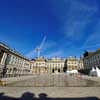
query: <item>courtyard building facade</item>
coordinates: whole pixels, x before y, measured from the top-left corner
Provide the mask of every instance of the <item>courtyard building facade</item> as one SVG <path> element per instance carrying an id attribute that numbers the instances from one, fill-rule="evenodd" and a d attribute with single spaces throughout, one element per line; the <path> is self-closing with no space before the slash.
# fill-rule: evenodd
<path id="1" fill-rule="evenodd" d="M 0 42 L 0 76 L 7 77 L 12 77 L 25 75 L 45 73 L 62 73 L 67 71 L 78 70 L 83 68 L 83 59 L 79 59 L 75 57 L 62 58 L 58 57 L 54 57 L 49 59 L 47 58 L 41 57 L 30 60 L 19 53 L 15 50 L 10 48 L 9 46 L 5 44 Z M 64 69 L 65 68 L 68 70 L 64 71 Z M 86 61 L 85 58 L 84 61 Z"/>
<path id="2" fill-rule="evenodd" d="M 33 62 L 32 66 L 32 70 L 34 70 L 31 72 L 36 73 L 61 73 L 65 72 L 64 69 L 64 68 L 68 69 L 66 71 L 68 70 L 69 71 L 83 69 L 84 68 L 83 65 L 83 59 L 79 59 L 75 57 L 69 57 L 65 59 L 65 58 L 56 57 L 49 59 L 43 58 L 45 57 L 39 57 L 41 58 L 37 58 L 31 61 L 32 64 Z"/>
<path id="3" fill-rule="evenodd" d="M 33 62 L 33 73 L 52 73 L 59 72 L 63 72 L 63 69 L 65 61 L 64 59 L 56 57 L 55 58 L 47 59 L 43 57 L 39 57 L 41 58 L 37 58 L 31 61 L 32 64 Z"/>
<path id="4" fill-rule="evenodd" d="M 80 57 L 78 64 L 78 70 L 80 70 L 84 69 L 83 61 L 83 57 Z"/>
<path id="5" fill-rule="evenodd" d="M 59 73 L 57 72 L 62 73 L 63 71 L 63 70 L 65 63 L 65 59 L 56 57 L 52 58 L 47 60 L 47 65 L 49 73 Z"/>
<path id="6" fill-rule="evenodd" d="M 70 56 L 71 57 L 67 58 L 67 69 L 68 71 L 77 70 L 79 69 L 79 62 L 80 60 L 78 58 Z"/>
<path id="7" fill-rule="evenodd" d="M 32 74 L 30 72 L 30 60 L 26 58 L 20 54 L 16 51 L 12 49 L 8 46 L 3 43 L 0 42 L 0 76 L 3 77 L 12 77 L 24 75 L 28 74 Z"/>
<path id="8" fill-rule="evenodd" d="M 99 49 L 94 52 L 85 52 L 84 54 L 83 65 L 84 63 L 84 68 L 90 70 L 94 67 L 95 68 L 96 67 L 100 68 L 100 49 Z"/>
<path id="9" fill-rule="evenodd" d="M 47 73 L 48 71 L 46 62 L 47 62 L 45 58 L 44 57 L 41 57 L 37 58 L 33 60 L 30 61 L 33 62 L 33 67 L 32 65 L 33 73 L 34 74 L 35 73 L 36 74 L 43 73 Z"/>

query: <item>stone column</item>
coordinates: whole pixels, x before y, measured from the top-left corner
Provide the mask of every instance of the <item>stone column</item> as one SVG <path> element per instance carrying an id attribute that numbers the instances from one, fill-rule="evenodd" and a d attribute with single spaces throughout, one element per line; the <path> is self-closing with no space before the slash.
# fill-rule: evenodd
<path id="1" fill-rule="evenodd" d="M 7 57 L 7 53 L 4 53 L 2 59 L 1 60 L 1 64 L 4 65 L 5 65 L 5 62 Z"/>

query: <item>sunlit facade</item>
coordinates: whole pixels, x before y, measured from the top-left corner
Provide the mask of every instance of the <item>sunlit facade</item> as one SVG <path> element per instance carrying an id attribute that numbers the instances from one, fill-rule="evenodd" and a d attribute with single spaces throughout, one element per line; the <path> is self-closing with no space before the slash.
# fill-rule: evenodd
<path id="1" fill-rule="evenodd" d="M 50 73 L 58 73 L 56 72 L 62 73 L 63 71 L 63 70 L 65 63 L 65 59 L 60 58 L 56 57 L 54 58 L 48 59 L 47 62 L 47 66 L 49 70 Z"/>
<path id="2" fill-rule="evenodd" d="M 31 74 L 30 71 L 30 60 L 26 58 L 17 52 L 6 45 L 2 43 L 0 43 L 0 70 L 3 76 L 6 77 L 13 77 L 18 76 Z"/>
<path id="3" fill-rule="evenodd" d="M 45 73 L 49 72 L 48 71 L 46 63 L 46 59 L 42 57 L 38 58 L 37 58 L 31 61 L 33 64 L 32 68 L 33 70 L 33 75 L 35 73 L 36 74 Z"/>
<path id="4" fill-rule="evenodd" d="M 48 73 L 63 73 L 64 71 L 63 69 L 66 67 L 69 71 L 73 70 L 77 70 L 83 68 L 83 59 L 79 59 L 75 57 L 69 57 L 65 59 L 65 58 L 56 57 L 49 59 L 42 57 L 37 58 L 32 60 L 30 60 L 26 58 L 17 52 L 6 45 L 2 43 L 0 43 L 0 72 L 4 74 L 3 76 L 8 77 L 18 76 L 32 74 Z"/>
<path id="5" fill-rule="evenodd" d="M 69 71 L 74 70 L 78 70 L 79 64 L 79 59 L 78 59 L 75 57 L 69 56 L 71 57 L 67 58 L 67 70 Z"/>

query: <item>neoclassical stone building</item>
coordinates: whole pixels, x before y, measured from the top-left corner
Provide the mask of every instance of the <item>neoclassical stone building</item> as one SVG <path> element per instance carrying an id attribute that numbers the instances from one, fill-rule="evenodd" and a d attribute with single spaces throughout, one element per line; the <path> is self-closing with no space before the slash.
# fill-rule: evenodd
<path id="1" fill-rule="evenodd" d="M 32 64 L 33 62 L 32 67 L 33 65 L 32 69 L 33 71 L 31 72 L 36 73 L 61 73 L 65 72 L 64 69 L 65 67 L 66 69 L 66 70 L 70 71 L 74 70 L 78 70 L 83 68 L 83 59 L 79 59 L 75 57 L 69 57 L 65 59 L 63 58 L 56 57 L 49 59 L 43 58 L 45 57 L 39 57 L 41 58 L 37 58 L 31 61 Z"/>
<path id="2" fill-rule="evenodd" d="M 39 57 L 41 58 L 38 58 L 31 60 L 32 65 L 33 63 L 32 68 L 33 71 L 31 72 L 34 74 L 41 74 L 39 73 L 43 74 L 41 73 L 47 73 L 48 71 L 46 62 L 47 62 L 45 58 L 43 57 Z"/>
<path id="3" fill-rule="evenodd" d="M 74 70 L 78 70 L 79 66 L 79 59 L 75 57 L 69 56 L 71 57 L 67 58 L 67 70 L 69 71 Z"/>
<path id="4" fill-rule="evenodd" d="M 84 57 L 80 57 L 78 64 L 78 70 L 80 70 L 84 69 L 83 58 Z"/>
<path id="5" fill-rule="evenodd" d="M 63 72 L 63 69 L 65 60 L 60 58 L 54 57 L 56 58 L 47 59 L 43 57 L 39 57 L 41 58 L 37 58 L 31 61 L 33 64 L 33 73 L 52 73 L 59 72 Z"/>
<path id="6" fill-rule="evenodd" d="M 47 66 L 50 73 L 59 73 L 57 72 L 62 73 L 63 71 L 64 66 L 65 62 L 65 59 L 60 58 L 56 57 L 52 58 L 47 60 Z"/>
<path id="7" fill-rule="evenodd" d="M 82 55 L 84 55 L 83 61 L 84 67 L 84 69 L 90 70 L 94 67 L 95 68 L 96 67 L 100 68 L 100 49 L 97 50 L 93 52 L 86 52 Z"/>
<path id="8" fill-rule="evenodd" d="M 31 74 L 30 67 L 30 60 L 26 58 L 20 54 L 16 51 L 12 49 L 8 46 L 5 44 L 0 42 L 0 76 L 5 77 L 13 77 L 18 76 Z"/>
<path id="9" fill-rule="evenodd" d="M 75 57 L 69 57 L 65 59 L 65 58 L 56 57 L 49 59 L 42 57 L 37 58 L 32 60 L 30 60 L 27 58 L 23 56 L 15 50 L 11 49 L 10 47 L 3 43 L 0 43 L 0 76 L 10 77 L 19 76 L 33 74 L 51 73 L 62 73 L 67 71 L 65 70 L 64 72 L 64 68 L 65 68 L 70 71 L 73 70 L 78 70 L 78 69 L 83 67 L 83 59 L 78 59 Z"/>

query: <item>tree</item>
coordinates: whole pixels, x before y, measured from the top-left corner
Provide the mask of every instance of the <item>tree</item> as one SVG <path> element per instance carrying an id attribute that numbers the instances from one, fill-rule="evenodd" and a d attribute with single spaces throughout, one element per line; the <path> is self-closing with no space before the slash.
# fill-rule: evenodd
<path id="1" fill-rule="evenodd" d="M 67 70 L 67 60 L 66 58 L 64 65 L 63 72 L 66 72 Z"/>

